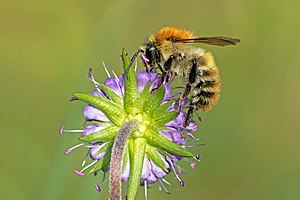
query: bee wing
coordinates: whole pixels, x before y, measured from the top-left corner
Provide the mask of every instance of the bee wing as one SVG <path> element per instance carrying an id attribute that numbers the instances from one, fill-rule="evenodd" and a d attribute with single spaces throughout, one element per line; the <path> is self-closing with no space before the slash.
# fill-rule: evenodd
<path id="1" fill-rule="evenodd" d="M 177 40 L 174 42 L 185 43 L 202 43 L 212 45 L 220 46 L 235 45 L 241 41 L 238 39 L 221 36 L 216 36 L 214 37 L 203 37 L 188 39 L 183 39 Z"/>

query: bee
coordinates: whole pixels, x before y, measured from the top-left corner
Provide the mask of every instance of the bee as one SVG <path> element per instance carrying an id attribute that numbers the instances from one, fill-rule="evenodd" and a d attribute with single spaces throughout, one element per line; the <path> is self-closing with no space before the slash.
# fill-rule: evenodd
<path id="1" fill-rule="evenodd" d="M 155 34 L 150 36 L 145 44 L 140 49 L 143 59 L 147 66 L 148 70 L 152 70 L 156 67 L 158 67 L 162 74 L 162 81 L 169 82 L 169 76 L 182 76 L 185 80 L 185 86 L 180 96 L 178 112 L 181 109 L 183 100 L 191 93 L 191 96 L 189 102 L 189 107 L 183 127 L 187 127 L 192 119 L 193 114 L 195 110 L 207 111 L 211 109 L 213 105 L 220 97 L 221 86 L 221 82 L 218 68 L 211 53 L 204 50 L 204 49 L 190 45 L 188 44 L 200 43 L 219 46 L 235 45 L 241 40 L 223 36 L 211 37 L 196 37 L 193 32 L 185 29 L 170 27 L 164 27 Z"/>

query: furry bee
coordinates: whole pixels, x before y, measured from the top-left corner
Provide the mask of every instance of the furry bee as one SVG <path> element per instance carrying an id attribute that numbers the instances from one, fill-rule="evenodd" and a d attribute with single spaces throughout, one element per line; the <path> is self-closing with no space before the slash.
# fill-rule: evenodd
<path id="1" fill-rule="evenodd" d="M 164 81 L 168 81 L 169 73 L 172 76 L 184 76 L 186 84 L 180 98 L 178 111 L 180 111 L 182 105 L 182 101 L 191 93 L 189 109 L 184 123 L 184 127 L 188 126 L 195 110 L 207 111 L 211 109 L 213 105 L 220 97 L 221 83 L 219 72 L 212 55 L 210 52 L 206 52 L 201 48 L 192 46 L 187 44 L 201 43 L 220 46 L 235 45 L 241 40 L 232 38 L 220 36 L 214 37 L 196 37 L 193 32 L 188 30 L 170 27 L 164 27 L 155 34 L 150 36 L 146 44 L 141 47 L 139 51 L 143 52 L 142 56 L 149 70 L 150 70 L 157 66 L 160 70 Z"/>

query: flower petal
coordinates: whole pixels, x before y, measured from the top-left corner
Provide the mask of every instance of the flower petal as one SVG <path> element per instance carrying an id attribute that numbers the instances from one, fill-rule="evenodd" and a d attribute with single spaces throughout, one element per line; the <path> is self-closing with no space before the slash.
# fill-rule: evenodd
<path id="1" fill-rule="evenodd" d="M 185 139 L 181 136 L 180 132 L 174 129 L 170 129 L 172 130 L 163 130 L 161 131 L 167 138 L 175 143 L 180 144 L 185 144 Z"/>
<path id="2" fill-rule="evenodd" d="M 90 134 L 91 133 L 99 131 L 105 128 L 106 127 L 99 124 L 89 124 L 91 125 L 87 125 L 82 133 L 82 136 L 85 136 Z"/>
<path id="3" fill-rule="evenodd" d="M 144 160 L 142 172 L 141 180 L 144 180 L 148 178 L 151 174 L 151 168 L 149 160 L 145 158 Z"/>
<path id="4" fill-rule="evenodd" d="M 124 170 L 122 174 L 122 178 L 121 178 L 123 182 L 127 182 L 129 178 L 130 174 L 130 162 L 128 161 Z"/>
<path id="5" fill-rule="evenodd" d="M 90 152 L 88 153 L 90 153 L 90 157 L 94 160 L 98 160 L 102 158 L 105 154 L 106 153 L 105 151 L 98 154 L 96 153 L 107 143 L 102 143 L 104 144 L 98 145 L 99 144 L 92 146 L 94 147 L 90 148 Z"/>
<path id="6" fill-rule="evenodd" d="M 194 123 L 196 122 L 191 121 L 190 123 L 186 128 L 187 130 L 192 131 L 197 131 L 197 124 Z"/>
<path id="7" fill-rule="evenodd" d="M 119 84 L 118 82 L 120 89 L 121 87 L 122 95 L 123 97 L 124 95 L 124 75 L 122 74 L 119 78 Z"/>
<path id="8" fill-rule="evenodd" d="M 105 114 L 96 108 L 90 105 L 86 106 L 85 106 L 83 110 L 83 114 L 86 118 L 88 120 L 95 120 L 107 122 L 110 120 L 105 116 Z"/>
<path id="9" fill-rule="evenodd" d="M 99 97 L 100 95 L 105 96 L 103 92 L 99 89 L 100 90 L 95 90 L 90 93 L 91 94 L 94 96 L 95 96 Z"/>
<path id="10" fill-rule="evenodd" d="M 164 126 L 168 127 L 172 127 L 176 129 L 179 128 L 183 128 L 183 124 L 185 120 L 185 118 L 186 116 L 184 112 L 180 112 L 175 119 L 169 122 Z"/>
<path id="11" fill-rule="evenodd" d="M 110 78 L 112 77 L 108 78 L 107 78 L 105 82 L 105 85 L 112 89 L 114 92 L 120 96 L 123 96 L 123 94 L 117 80 L 114 78 Z"/>
<path id="12" fill-rule="evenodd" d="M 150 184 L 155 184 L 153 183 L 157 182 L 157 179 L 153 173 L 149 174 L 151 175 L 145 180 Z"/>
<path id="13" fill-rule="evenodd" d="M 165 95 L 163 100 L 163 104 L 164 103 L 171 100 L 172 98 L 171 97 L 171 93 L 170 95 L 171 90 L 170 86 L 168 84 L 164 84 L 165 90 Z"/>
<path id="14" fill-rule="evenodd" d="M 164 177 L 166 175 L 166 171 L 165 173 L 161 168 L 157 166 L 152 162 L 151 161 L 152 171 L 153 175 L 154 174 L 156 178 L 160 179 Z"/>
<path id="15" fill-rule="evenodd" d="M 138 88 L 138 92 L 141 93 L 145 87 L 147 83 L 148 83 L 150 79 L 150 75 L 146 72 L 139 72 L 136 77 L 137 77 Z"/>

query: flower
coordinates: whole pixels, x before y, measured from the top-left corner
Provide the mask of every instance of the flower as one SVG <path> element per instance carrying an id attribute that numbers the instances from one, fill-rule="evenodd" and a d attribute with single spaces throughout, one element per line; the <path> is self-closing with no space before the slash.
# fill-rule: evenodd
<path id="1" fill-rule="evenodd" d="M 64 154 L 69 154 L 75 149 L 82 146 L 88 148 L 88 154 L 93 161 L 89 164 L 84 166 L 80 171 L 76 170 L 74 172 L 81 176 L 85 176 L 85 170 L 90 169 L 89 174 L 97 174 L 101 169 L 104 173 L 108 172 L 112 163 L 112 156 L 118 149 L 117 135 L 127 123 L 132 122 L 136 123 L 135 128 L 132 128 L 128 134 L 128 139 L 123 139 L 124 147 L 123 153 L 121 161 L 116 161 L 122 164 L 121 179 L 125 182 L 129 181 L 128 199 L 134 199 L 139 181 L 146 185 L 159 181 L 164 189 L 163 182 L 169 183 L 164 178 L 167 174 L 173 171 L 181 186 L 185 184 L 179 177 L 182 170 L 176 163 L 184 157 L 190 157 L 199 158 L 188 151 L 186 146 L 187 138 L 183 136 L 183 131 L 189 132 L 185 135 L 195 140 L 196 139 L 191 133 L 197 130 L 197 125 L 192 121 L 187 128 L 183 126 L 186 113 L 181 109 L 177 115 L 178 100 L 171 94 L 170 86 L 167 83 L 161 84 L 161 76 L 155 73 L 139 72 L 137 74 L 132 66 L 126 75 L 111 77 L 107 78 L 103 85 L 95 81 L 90 68 L 89 73 L 89 78 L 97 88 L 89 94 L 83 93 L 74 93 L 71 101 L 80 100 L 89 104 L 83 108 L 83 114 L 86 120 L 86 124 L 79 139 L 81 143 L 67 150 Z M 96 184 L 96 189 L 100 192 L 100 187 L 106 180 L 104 179 L 100 185 Z M 127 57 L 123 57 L 124 69 L 126 69 L 126 62 Z M 68 132 L 62 127 L 61 132 Z M 193 169 L 195 164 L 191 162 Z M 79 130 L 72 130 L 75 132 Z"/>

